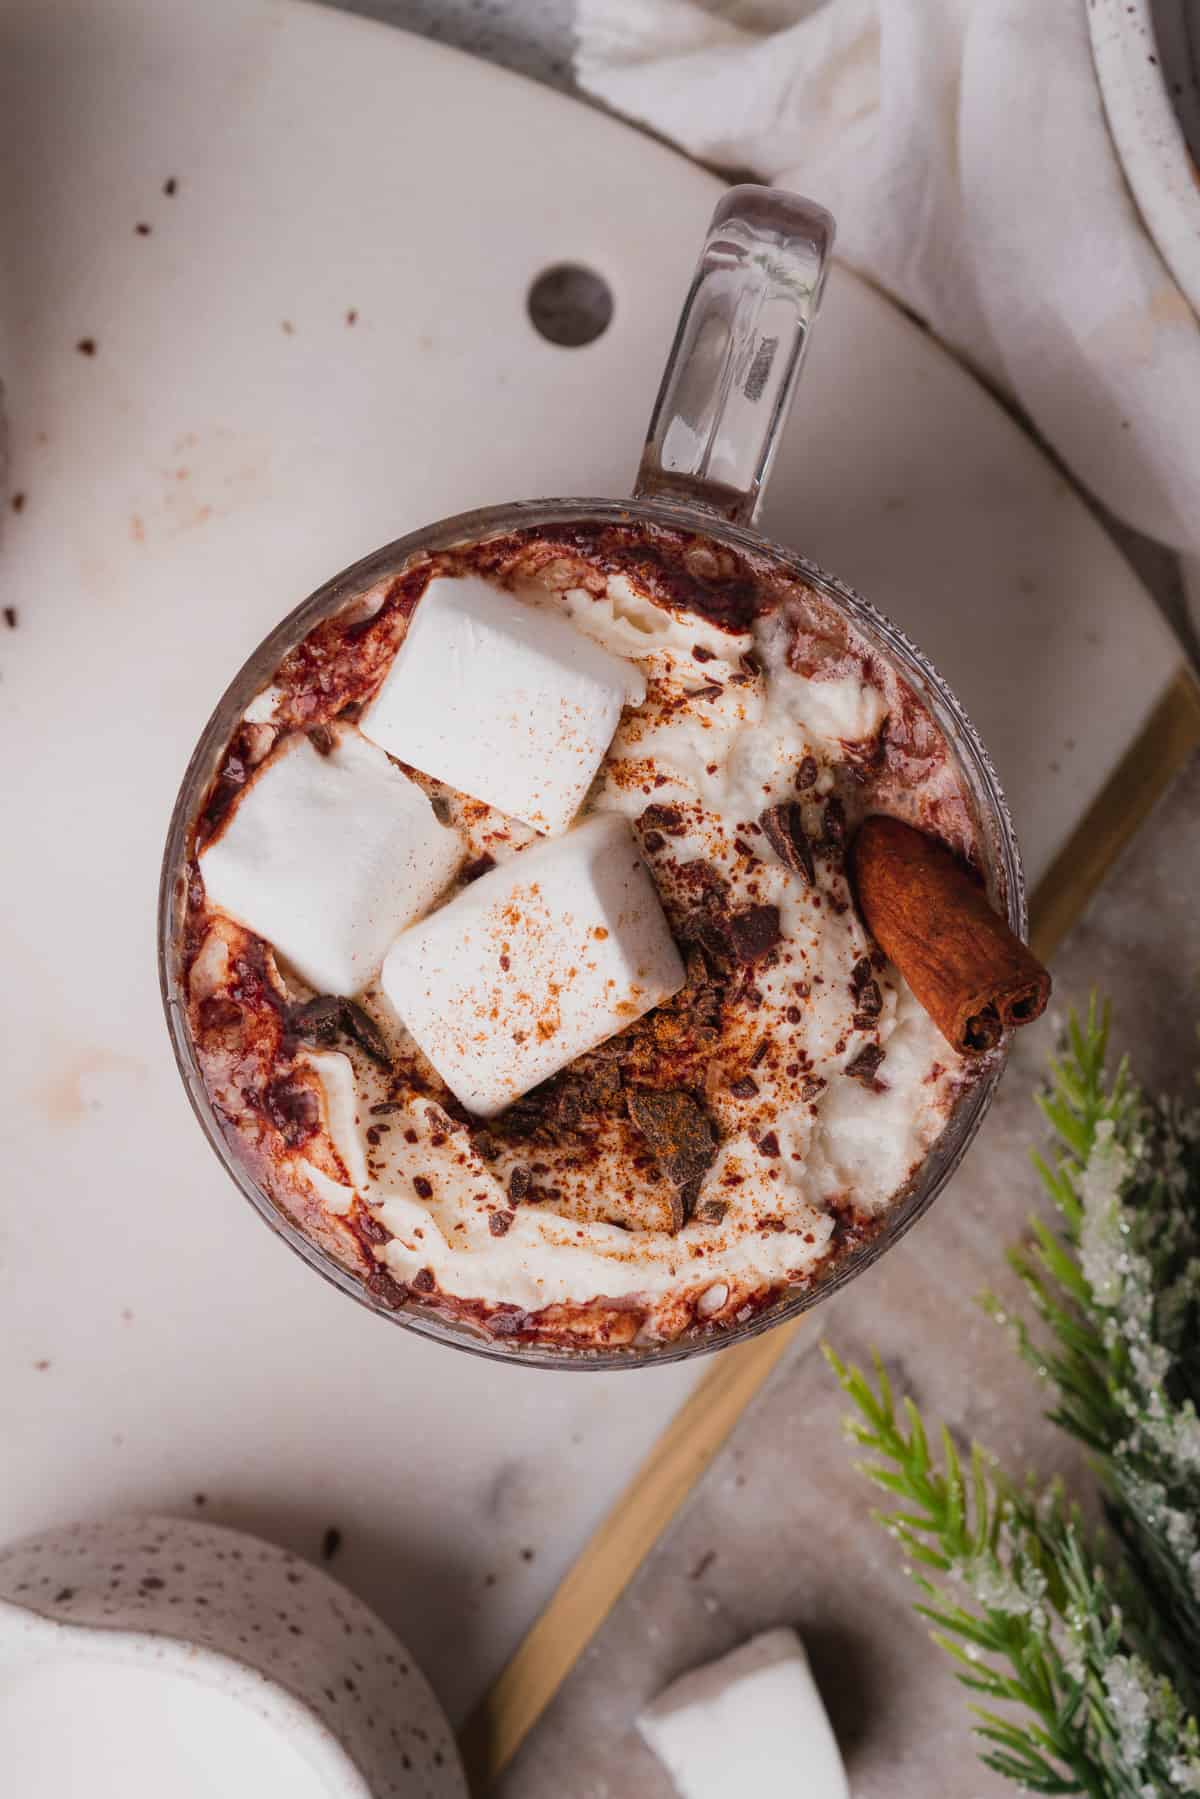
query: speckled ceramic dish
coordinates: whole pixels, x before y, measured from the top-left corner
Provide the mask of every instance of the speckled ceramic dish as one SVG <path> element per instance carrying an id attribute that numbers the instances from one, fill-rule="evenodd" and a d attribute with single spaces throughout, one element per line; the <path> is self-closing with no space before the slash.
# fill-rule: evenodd
<path id="1" fill-rule="evenodd" d="M 427 1682 L 390 1630 L 331 1577 L 272 1545 L 231 1530 L 161 1517 L 136 1517 L 63 1529 L 0 1551 L 0 1755 L 5 1791 L 58 1799 L 86 1790 L 90 1799 L 147 1799 L 168 1790 L 175 1799 L 286 1791 L 291 1799 L 466 1799 L 466 1785 L 449 1727 Z"/>

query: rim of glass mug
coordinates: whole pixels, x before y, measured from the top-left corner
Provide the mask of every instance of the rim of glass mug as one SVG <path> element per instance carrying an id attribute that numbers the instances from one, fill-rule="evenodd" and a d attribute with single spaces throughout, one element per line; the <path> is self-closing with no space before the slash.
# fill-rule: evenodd
<path id="1" fill-rule="evenodd" d="M 908 636 L 859 594 L 788 547 L 766 540 L 751 528 L 791 399 L 822 288 L 834 228 L 827 214 L 809 202 L 770 190 L 742 186 L 724 196 L 713 217 L 659 391 L 632 500 L 564 499 L 527 501 L 469 511 L 405 535 L 337 574 L 301 603 L 251 654 L 216 705 L 186 768 L 169 827 L 158 898 L 159 981 L 174 1054 L 194 1113 L 222 1165 L 265 1222 L 311 1267 L 359 1303 L 410 1330 L 473 1353 L 524 1366 L 599 1370 L 663 1364 L 734 1345 L 806 1311 L 877 1261 L 926 1212 L 962 1160 L 987 1110 L 1006 1061 L 1006 1043 L 993 1055 L 872 1237 L 741 1323 L 613 1350 L 511 1342 L 412 1302 L 394 1311 L 371 1296 L 362 1279 L 311 1240 L 256 1183 L 217 1122 L 188 1026 L 181 928 L 186 908 L 187 854 L 192 823 L 238 720 L 286 655 L 317 623 L 423 555 L 518 530 L 585 522 L 640 524 L 701 533 L 722 544 L 771 561 L 817 590 L 911 683 L 945 737 L 977 814 L 987 892 L 1020 936 L 1027 928 L 1024 877 L 1012 819 L 988 752 L 951 689 Z"/>

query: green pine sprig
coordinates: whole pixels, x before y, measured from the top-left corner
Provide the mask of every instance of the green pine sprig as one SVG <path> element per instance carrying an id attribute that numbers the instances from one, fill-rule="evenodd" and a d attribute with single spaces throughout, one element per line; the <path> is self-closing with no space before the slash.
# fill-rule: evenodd
<path id="1" fill-rule="evenodd" d="M 849 1433 L 874 1458 L 861 1466 L 867 1477 L 901 1503 L 878 1519 L 902 1545 L 923 1600 L 914 1608 L 930 1623 L 932 1639 L 958 1663 L 957 1679 L 987 1704 L 973 1703 L 983 1763 L 1035 1794 L 1088 1794 L 1093 1799 L 1146 1799 L 1149 1794 L 1200 1793 L 1200 1734 L 1168 1679 L 1156 1673 L 1135 1650 L 1103 1560 L 1058 1484 L 1016 1487 L 979 1445 L 972 1445 L 965 1465 L 944 1425 L 935 1454 L 916 1406 L 906 1397 L 899 1412 L 882 1364 L 875 1360 L 875 1383 L 824 1345 L 825 1355 L 857 1411 Z"/>
<path id="2" fill-rule="evenodd" d="M 1056 1150 L 1035 1165 L 1058 1214 L 1058 1228 L 1035 1216 L 1028 1240 L 1010 1254 L 1041 1327 L 1010 1319 L 995 1298 L 985 1302 L 1051 1390 L 1051 1419 L 1087 1446 L 1102 1487 L 1111 1539 L 1090 1538 L 1057 1484 L 1016 1486 L 977 1445 L 964 1463 L 944 1426 L 936 1454 L 912 1400 L 897 1405 L 879 1361 L 875 1381 L 825 1351 L 856 1411 L 850 1433 L 873 1457 L 863 1471 L 901 1504 L 881 1520 L 905 1548 L 936 1641 L 960 1664 L 958 1678 L 989 1704 L 976 1710 L 985 1763 L 1035 1793 L 1086 1793 L 1098 1799 L 1145 1799 L 1200 1791 L 1200 1341 L 1200 1110 L 1146 1103 L 1123 1064 L 1108 1075 L 1109 1010 L 1093 1001 L 1083 1024 L 1073 1014 L 1040 1107 L 1056 1138 Z"/>

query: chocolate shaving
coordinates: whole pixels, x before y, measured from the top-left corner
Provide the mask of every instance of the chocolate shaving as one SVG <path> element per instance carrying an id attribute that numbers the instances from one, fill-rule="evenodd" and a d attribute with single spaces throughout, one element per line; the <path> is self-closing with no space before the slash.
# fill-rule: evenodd
<path id="1" fill-rule="evenodd" d="M 680 1203 L 676 1228 L 682 1224 L 692 1209 L 703 1177 L 716 1157 L 718 1142 L 717 1132 L 707 1112 L 690 1094 L 682 1091 L 663 1092 L 635 1090 L 628 1094 L 626 1102 L 630 1117 L 647 1142 L 661 1173 L 678 1189 Z"/>
<path id="2" fill-rule="evenodd" d="M 729 916 L 724 925 L 734 958 L 743 965 L 752 966 L 765 958 L 783 940 L 778 907 L 766 905 L 753 905 Z"/>
<path id="3" fill-rule="evenodd" d="M 639 827 L 647 830 L 656 829 L 674 836 L 683 834 L 687 828 L 686 823 L 680 810 L 676 807 L 654 803 L 646 807 L 637 820 Z"/>
<path id="4" fill-rule="evenodd" d="M 818 778 L 819 771 L 817 761 L 810 755 L 805 755 L 797 766 L 794 781 L 794 785 L 797 791 L 802 792 L 809 790 L 814 786 Z"/>
<path id="5" fill-rule="evenodd" d="M 732 1096 L 743 1099 L 747 1099 L 756 1096 L 759 1090 L 758 1085 L 752 1076 L 746 1075 L 734 1081 L 730 1086 L 729 1091 Z"/>
<path id="6" fill-rule="evenodd" d="M 882 997 L 881 990 L 877 981 L 870 979 L 857 991 L 857 1016 L 871 1020 L 877 1020 L 882 1010 Z"/>
<path id="7" fill-rule="evenodd" d="M 702 1202 L 696 1207 L 695 1216 L 701 1223 L 716 1224 L 721 1223 L 729 1210 L 729 1202 L 718 1199 L 709 1199 Z"/>
<path id="8" fill-rule="evenodd" d="M 815 881 L 815 869 L 811 846 L 804 829 L 802 807 L 795 801 L 780 804 L 766 810 L 759 818 L 759 823 L 771 846 L 786 868 L 802 877 L 810 885 Z"/>
<path id="9" fill-rule="evenodd" d="M 361 1007 L 343 996 L 325 994 L 289 1010 L 286 1021 L 288 1030 L 302 1041 L 318 1047 L 330 1047 L 341 1037 L 347 1038 L 358 1046 L 368 1058 L 381 1067 L 390 1068 L 392 1058 L 385 1040 L 377 1025 Z"/>
<path id="10" fill-rule="evenodd" d="M 835 796 L 829 799 L 825 805 L 823 817 L 823 843 L 825 848 L 838 851 L 844 847 L 846 838 L 846 826 L 845 809 L 841 800 Z"/>
<path id="11" fill-rule="evenodd" d="M 496 866 L 495 858 L 486 852 L 463 865 L 461 872 L 462 880 L 469 883 L 478 879 Z"/>
<path id="12" fill-rule="evenodd" d="M 407 1301 L 409 1296 L 407 1288 L 399 1282 L 384 1268 L 377 1266 L 367 1277 L 364 1283 L 366 1289 L 376 1300 L 389 1309 L 396 1310 L 401 1309 Z"/>
<path id="13" fill-rule="evenodd" d="M 877 1072 L 885 1057 L 884 1049 L 875 1044 L 870 1044 L 863 1047 L 845 1068 L 844 1072 L 848 1077 L 859 1081 L 868 1087 L 875 1088 L 879 1085 L 876 1078 Z"/>
<path id="14" fill-rule="evenodd" d="M 426 1294 L 433 1292 L 436 1287 L 436 1281 L 432 1270 L 426 1267 L 419 1270 L 412 1278 L 411 1285 L 414 1291 Z"/>
<path id="15" fill-rule="evenodd" d="M 510 1211 L 499 1211 L 489 1214 L 489 1229 L 491 1234 L 496 1237 L 502 1237 L 506 1235 L 514 1221 L 515 1214 Z"/>
<path id="16" fill-rule="evenodd" d="M 518 1165 L 513 1167 L 509 1175 L 508 1188 L 510 1200 L 517 1203 L 525 1199 L 529 1192 L 531 1183 L 531 1175 L 528 1167 Z"/>
<path id="17" fill-rule="evenodd" d="M 777 1135 L 773 1130 L 766 1133 L 759 1140 L 757 1146 L 760 1152 L 766 1156 L 776 1159 L 782 1153 Z"/>
<path id="18" fill-rule="evenodd" d="M 768 1038 L 763 1038 L 757 1046 L 751 1057 L 749 1065 L 752 1069 L 758 1066 L 769 1051 L 770 1043 Z"/>

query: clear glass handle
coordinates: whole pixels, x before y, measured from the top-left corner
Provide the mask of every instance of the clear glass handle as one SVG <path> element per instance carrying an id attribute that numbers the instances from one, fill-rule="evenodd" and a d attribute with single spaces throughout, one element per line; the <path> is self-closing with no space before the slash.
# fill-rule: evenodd
<path id="1" fill-rule="evenodd" d="M 779 190 L 746 184 L 729 190 L 716 208 L 681 317 L 652 415 L 634 496 L 681 498 L 733 522 L 750 523 L 755 517 L 794 392 L 810 330 L 818 309 L 835 232 L 833 217 L 815 203 Z"/>

